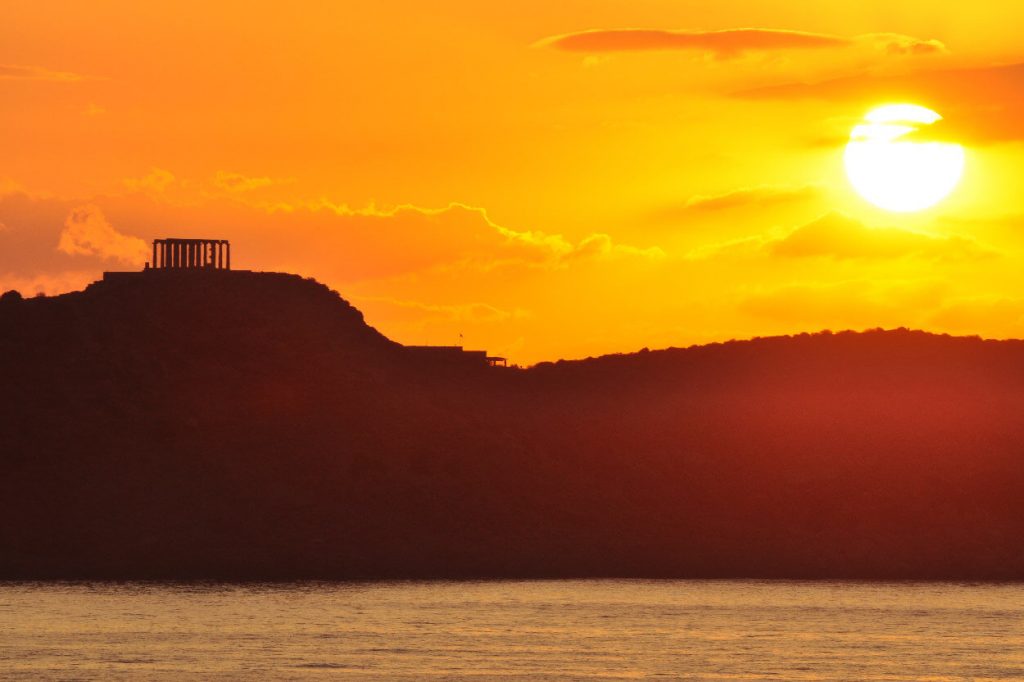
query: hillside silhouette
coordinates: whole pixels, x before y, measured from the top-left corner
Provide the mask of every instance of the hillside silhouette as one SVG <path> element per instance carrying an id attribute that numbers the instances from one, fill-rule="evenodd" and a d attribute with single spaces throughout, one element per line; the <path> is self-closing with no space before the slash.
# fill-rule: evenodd
<path id="1" fill-rule="evenodd" d="M 524 369 L 432 363 L 371 329 L 357 310 L 321 284 L 292 275 L 232 272 L 103 281 L 74 294 L 28 300 L 9 293 L 0 299 L 0 578 L 216 578 L 236 579 L 560 576 L 1024 579 L 1024 342 L 941 336 L 907 330 L 808 334 L 550 363 Z"/>

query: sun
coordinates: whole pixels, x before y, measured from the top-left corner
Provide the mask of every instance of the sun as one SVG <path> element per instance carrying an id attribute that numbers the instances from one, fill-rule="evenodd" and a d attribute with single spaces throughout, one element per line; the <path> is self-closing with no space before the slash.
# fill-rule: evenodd
<path id="1" fill-rule="evenodd" d="M 965 155 L 962 145 L 945 141 L 914 141 L 925 129 L 943 119 L 939 114 L 925 107 L 913 104 L 890 104 L 872 109 L 852 131 L 845 152 L 844 159 L 847 175 L 855 190 L 866 200 L 877 207 L 894 212 L 913 212 L 930 208 L 946 197 L 957 185 L 963 172 Z"/>

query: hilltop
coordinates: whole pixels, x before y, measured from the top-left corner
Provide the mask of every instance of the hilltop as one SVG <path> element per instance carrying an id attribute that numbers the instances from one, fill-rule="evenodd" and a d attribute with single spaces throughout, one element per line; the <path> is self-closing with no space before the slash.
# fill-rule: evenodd
<path id="1" fill-rule="evenodd" d="M 230 272 L 106 281 L 66 296 L 21 300 L 11 294 L 0 300 L 0 510 L 0 578 L 325 578 L 554 576 L 799 577 L 1022 579 L 1024 519 L 1024 342 L 942 336 L 905 330 L 808 334 L 550 363 L 526 369 L 434 365 L 370 328 L 356 309 L 321 284 L 292 275 Z"/>

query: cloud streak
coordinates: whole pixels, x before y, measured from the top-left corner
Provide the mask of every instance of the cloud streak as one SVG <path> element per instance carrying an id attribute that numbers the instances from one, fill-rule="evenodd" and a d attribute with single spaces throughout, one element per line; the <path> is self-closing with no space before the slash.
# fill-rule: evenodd
<path id="1" fill-rule="evenodd" d="M 838 213 L 832 212 L 799 227 L 784 238 L 768 243 L 767 248 L 772 255 L 801 258 L 808 257 L 829 257 L 839 259 L 891 259 L 912 256 L 942 259 L 960 259 L 990 256 L 992 252 L 969 240 L 959 237 L 941 237 L 895 228 L 871 228 L 858 221 Z"/>
<path id="2" fill-rule="evenodd" d="M 285 180 L 278 180 L 264 176 L 254 177 L 228 171 L 218 171 L 213 178 L 213 184 L 217 187 L 231 193 L 239 193 L 250 192 L 275 185 L 289 184 L 295 181 L 291 179 Z"/>
<path id="3" fill-rule="evenodd" d="M 573 261 L 622 257 L 632 257 L 657 260 L 666 257 L 664 251 L 657 246 L 641 247 L 614 241 L 610 235 L 603 233 L 592 233 L 574 242 L 562 234 L 526 229 L 515 229 L 503 226 L 491 220 L 485 209 L 455 202 L 443 208 L 427 208 L 406 204 L 382 210 L 372 206 L 362 209 L 352 209 L 345 205 L 336 205 L 323 201 L 303 208 L 316 211 L 326 209 L 338 216 L 350 218 L 359 222 L 376 220 L 381 227 L 392 224 L 399 225 L 407 221 L 434 223 L 441 222 L 448 226 L 446 232 L 463 235 L 457 248 L 454 243 L 449 252 L 456 253 L 463 252 L 467 256 L 457 261 L 459 265 L 473 265 L 486 268 L 513 263 L 542 267 L 562 267 Z M 485 252 L 479 251 L 483 243 L 489 245 Z"/>
<path id="4" fill-rule="evenodd" d="M 621 52 L 689 50 L 702 52 L 718 59 L 730 59 L 752 52 L 773 52 L 795 50 L 812 50 L 846 48 L 857 45 L 867 44 L 888 55 L 922 55 L 943 53 L 947 50 L 941 42 L 934 40 L 924 40 L 900 34 L 883 33 L 862 35 L 850 38 L 828 34 L 793 30 L 758 28 L 741 28 L 717 30 L 679 30 L 622 28 L 618 29 L 594 29 L 548 37 L 538 42 L 537 46 L 554 48 L 565 51 L 593 54 Z"/>
<path id="5" fill-rule="evenodd" d="M 864 329 L 875 327 L 894 327 L 921 323 L 917 313 L 936 309 L 943 301 L 945 287 L 941 283 L 905 281 L 849 280 L 836 282 L 798 282 L 751 292 L 739 301 L 737 309 L 744 314 L 798 328 Z"/>
<path id="6" fill-rule="evenodd" d="M 944 237 L 897 228 L 885 227 L 875 228 L 840 213 L 832 211 L 782 234 L 777 230 L 767 234 L 752 236 L 696 249 L 687 256 L 691 260 L 704 260 L 729 256 L 765 256 L 788 259 L 826 258 L 836 260 L 852 260 L 879 261 L 915 258 L 930 260 L 960 261 L 995 257 L 998 252 L 975 241 L 961 237 Z"/>
<path id="7" fill-rule="evenodd" d="M 87 80 L 87 77 L 76 73 L 52 70 L 36 66 L 28 66 L 0 64 L 0 80 L 40 81 L 59 82 L 78 82 Z"/>
<path id="8" fill-rule="evenodd" d="M 1024 80 L 1024 63 L 1007 65 L 943 70 L 932 70 L 897 76 L 863 75 L 828 80 L 817 83 L 796 83 L 746 90 L 734 93 L 734 97 L 750 100 L 775 101 L 825 101 L 845 108 L 862 107 L 871 102 L 916 102 L 932 107 L 944 116 L 945 136 L 965 142 L 990 143 L 1024 139 L 1024 90 L 1019 86 Z"/>
<path id="9" fill-rule="evenodd" d="M 684 206 L 685 210 L 694 211 L 718 211 L 751 206 L 762 208 L 768 206 L 797 203 L 817 198 L 823 193 L 819 185 L 786 186 L 764 185 L 755 187 L 746 187 L 715 195 L 696 195 L 687 200 Z"/>

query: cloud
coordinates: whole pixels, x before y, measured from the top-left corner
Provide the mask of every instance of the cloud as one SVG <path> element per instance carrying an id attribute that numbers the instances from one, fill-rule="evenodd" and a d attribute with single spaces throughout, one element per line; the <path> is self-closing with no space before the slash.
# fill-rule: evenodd
<path id="1" fill-rule="evenodd" d="M 98 256 L 104 259 L 117 260 L 127 265 L 140 266 L 145 262 L 148 252 L 148 247 L 145 241 L 136 237 L 121 234 L 108 223 L 101 210 L 96 205 L 84 205 L 73 209 L 66 219 L 64 229 L 60 235 L 57 250 L 70 255 Z"/>
<path id="2" fill-rule="evenodd" d="M 157 200 L 172 203 L 200 203 L 226 196 L 243 200 L 246 194 L 265 196 L 260 190 L 288 185 L 295 182 L 295 178 L 274 178 L 267 176 L 249 176 L 238 172 L 219 170 L 213 176 L 201 179 L 184 177 L 179 177 L 170 171 L 159 167 L 153 167 L 144 176 L 127 178 L 122 181 L 126 188 L 146 194 Z M 291 208 L 286 204 L 279 204 L 284 208 Z"/>
<path id="3" fill-rule="evenodd" d="M 943 54 L 949 53 L 947 47 L 940 41 L 933 39 L 924 40 L 900 34 L 890 33 L 876 33 L 862 36 L 858 40 L 873 43 L 877 49 L 890 55 L 909 56 L 919 56 Z"/>
<path id="4" fill-rule="evenodd" d="M 59 82 L 78 82 L 88 79 L 84 76 L 76 73 L 50 70 L 42 67 L 32 66 L 6 65 L 0 64 L 0 80 L 42 81 Z"/>
<path id="5" fill-rule="evenodd" d="M 948 301 L 928 317 L 927 323 L 929 327 L 957 333 L 976 333 L 982 329 L 995 331 L 1002 334 L 1019 336 L 1024 329 L 1024 299 L 998 296 L 980 296 L 959 298 Z"/>
<path id="6" fill-rule="evenodd" d="M 717 211 L 752 206 L 761 208 L 783 204 L 797 203 L 817 198 L 822 194 L 822 188 L 818 185 L 809 184 L 797 186 L 774 186 L 770 185 L 742 188 L 715 195 L 695 195 L 686 201 L 683 208 L 689 211 Z"/>
<path id="7" fill-rule="evenodd" d="M 825 328 L 838 329 L 864 329 L 877 327 L 918 326 L 923 320 L 921 313 L 940 307 L 947 287 L 941 282 L 851 280 L 835 282 L 801 282 L 750 292 L 739 300 L 737 310 L 747 315 L 780 323 L 793 329 L 804 330 Z"/>
<path id="8" fill-rule="evenodd" d="M 168 170 L 154 167 L 146 175 L 139 178 L 126 178 L 123 182 L 126 187 L 132 190 L 155 193 L 160 194 L 164 192 L 177 181 L 176 176 Z"/>
<path id="9" fill-rule="evenodd" d="M 862 75 L 828 80 L 817 83 L 796 83 L 751 89 L 734 93 L 735 97 L 752 100 L 785 101 L 816 100 L 829 102 L 837 107 L 862 109 L 873 103 L 886 102 L 915 102 L 931 107 L 944 116 L 944 137 L 970 143 L 989 143 L 1024 139 L 1024 90 L 1019 86 L 1024 80 L 1024 63 L 1017 64 L 945 70 L 932 70 L 894 76 Z"/>
<path id="10" fill-rule="evenodd" d="M 574 243 L 559 234 L 548 234 L 532 231 L 522 232 L 498 227 L 499 231 L 513 244 L 524 244 L 536 249 L 540 252 L 546 254 L 544 260 L 552 264 L 563 264 L 568 261 L 591 258 L 608 258 L 620 256 L 627 256 L 651 259 L 665 258 L 665 252 L 660 247 L 638 247 L 626 244 L 615 243 L 610 235 L 603 233 L 592 233 Z"/>
<path id="11" fill-rule="evenodd" d="M 858 221 L 839 213 L 832 212 L 797 228 L 783 238 L 767 242 L 766 247 L 772 255 L 800 258 L 811 257 L 829 257 L 837 259 L 892 259 L 913 256 L 941 259 L 963 259 L 989 256 L 994 253 L 970 240 L 960 237 L 941 237 L 895 228 L 871 228 Z"/>
<path id="12" fill-rule="evenodd" d="M 403 244 L 401 254 L 393 254 L 390 260 L 399 261 L 403 259 L 426 260 L 441 247 L 449 258 L 437 258 L 434 265 L 448 267 L 456 266 L 483 269 L 513 265 L 549 268 L 565 267 L 572 261 L 625 257 L 660 259 L 666 255 L 658 246 L 640 247 L 616 242 L 606 233 L 593 233 L 575 241 L 557 233 L 509 228 L 492 222 L 485 209 L 454 202 L 443 208 L 427 208 L 403 204 L 385 210 L 371 206 L 361 209 L 321 201 L 298 208 L 298 212 L 328 210 L 336 216 L 349 219 L 345 222 L 360 226 L 360 233 L 372 224 L 374 239 L 391 251 L 391 244 Z M 402 228 L 403 235 L 388 234 L 393 228 L 421 223 L 425 227 L 414 229 Z M 431 224 L 444 225 L 444 230 L 430 229 Z"/>
<path id="13" fill-rule="evenodd" d="M 912 257 L 936 260 L 968 260 L 995 257 L 998 252 L 973 240 L 958 236 L 946 237 L 891 227 L 870 227 L 857 220 L 835 211 L 825 214 L 810 222 L 789 230 L 774 228 L 764 233 L 700 247 L 687 254 L 687 260 L 706 260 L 727 256 L 757 257 L 766 256 L 801 259 L 810 258 L 828 258 L 836 260 L 892 260 Z"/>
<path id="14" fill-rule="evenodd" d="M 626 51 L 675 50 L 697 50 L 713 54 L 719 57 L 729 57 L 748 51 L 766 51 L 788 49 L 807 49 L 842 46 L 848 42 L 844 39 L 828 35 L 797 31 L 749 28 L 706 31 L 665 30 L 628 28 L 624 29 L 595 29 L 550 37 L 538 42 L 539 46 L 548 46 L 567 51 L 594 53 Z"/>
<path id="15" fill-rule="evenodd" d="M 567 51 L 593 54 L 620 52 L 680 50 L 699 51 L 718 59 L 729 59 L 753 52 L 759 53 L 792 50 L 836 49 L 866 44 L 887 55 L 919 55 L 943 53 L 946 47 L 937 40 L 924 40 L 900 34 L 868 34 L 852 38 L 803 31 L 759 28 L 741 28 L 705 31 L 626 28 L 622 29 L 595 29 L 554 36 L 539 41 L 537 45 Z"/>
<path id="16" fill-rule="evenodd" d="M 288 181 L 277 181 L 267 177 L 250 177 L 239 173 L 224 171 L 218 171 L 214 177 L 213 182 L 216 187 L 232 193 L 239 192 L 248 192 L 273 185 Z"/>
<path id="17" fill-rule="evenodd" d="M 610 235 L 603 233 L 594 233 L 580 240 L 566 256 L 570 258 L 611 257 L 620 255 L 656 259 L 663 258 L 666 254 L 658 247 L 641 248 L 623 244 L 615 244 Z"/>

